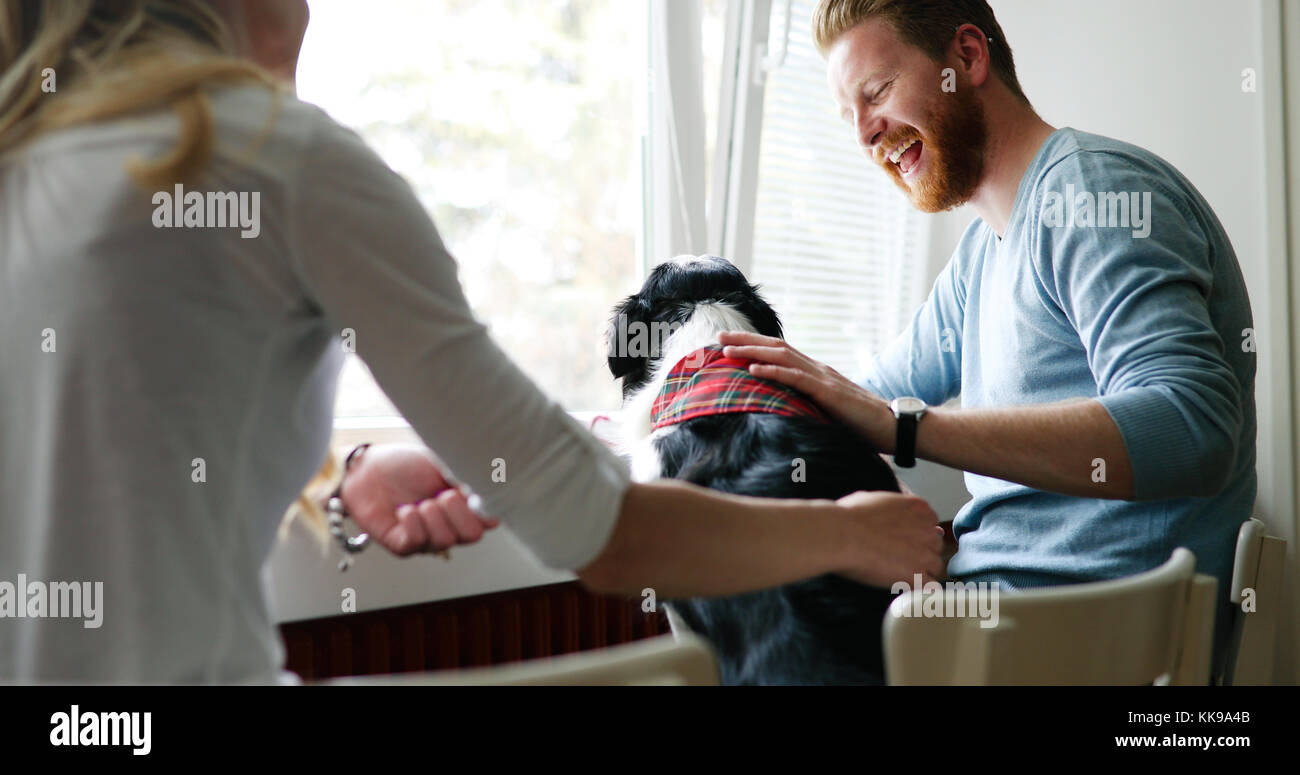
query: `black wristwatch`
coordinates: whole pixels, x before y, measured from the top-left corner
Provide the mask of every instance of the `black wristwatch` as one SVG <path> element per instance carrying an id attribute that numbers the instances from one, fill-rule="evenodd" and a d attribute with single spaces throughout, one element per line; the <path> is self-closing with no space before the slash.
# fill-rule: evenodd
<path id="1" fill-rule="evenodd" d="M 915 456 L 917 428 L 919 421 L 927 411 L 927 404 L 921 399 L 909 396 L 897 398 L 891 402 L 890 406 L 897 420 L 897 428 L 894 461 L 897 466 L 907 468 L 914 467 L 916 460 Z"/>

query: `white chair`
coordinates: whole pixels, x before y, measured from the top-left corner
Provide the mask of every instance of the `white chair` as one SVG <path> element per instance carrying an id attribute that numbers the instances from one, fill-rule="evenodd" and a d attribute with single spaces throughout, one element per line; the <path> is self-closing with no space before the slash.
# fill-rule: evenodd
<path id="1" fill-rule="evenodd" d="M 1217 579 L 1195 572 L 1195 557 L 1185 548 L 1177 548 L 1167 562 L 1151 571 L 1115 580 L 993 595 L 993 590 L 968 587 L 968 594 L 945 585 L 942 595 L 944 611 L 955 611 L 959 595 L 967 612 L 981 601 L 989 610 L 996 601 L 997 624 L 985 628 L 977 616 L 920 617 L 908 614 L 925 611 L 925 590 L 903 593 L 893 603 L 883 625 L 887 682 L 897 685 L 938 684 L 983 685 L 1141 685 L 1146 684 L 1209 685 Z"/>
<path id="2" fill-rule="evenodd" d="M 1220 679 L 1222 685 L 1267 685 L 1273 683 L 1275 646 L 1280 607 L 1286 544 L 1284 539 L 1266 535 L 1266 525 L 1256 517 L 1245 521 L 1239 531 L 1229 600 L 1233 607 L 1232 631 L 1226 651 L 1224 672 Z M 1253 603 L 1253 610 L 1242 609 L 1244 603 Z"/>
<path id="3" fill-rule="evenodd" d="M 688 632 L 678 636 L 668 635 L 611 647 L 493 667 L 333 679 L 321 683 L 333 685 L 547 685 L 718 685 L 719 675 L 713 650 L 705 640 Z"/>

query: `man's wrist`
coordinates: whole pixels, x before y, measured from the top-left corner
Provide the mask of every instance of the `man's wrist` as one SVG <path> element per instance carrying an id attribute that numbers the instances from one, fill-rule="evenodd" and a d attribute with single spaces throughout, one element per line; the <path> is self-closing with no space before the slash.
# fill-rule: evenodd
<path id="1" fill-rule="evenodd" d="M 876 449 L 881 452 L 892 453 L 894 446 L 894 417 L 887 401 L 859 385 L 859 390 L 853 397 L 859 406 L 849 414 L 847 424 Z"/>
<path id="2" fill-rule="evenodd" d="M 881 399 L 871 401 L 876 418 L 871 427 L 879 429 L 870 440 L 877 449 L 888 454 L 892 455 L 896 452 L 897 440 L 897 419 L 889 403 Z"/>

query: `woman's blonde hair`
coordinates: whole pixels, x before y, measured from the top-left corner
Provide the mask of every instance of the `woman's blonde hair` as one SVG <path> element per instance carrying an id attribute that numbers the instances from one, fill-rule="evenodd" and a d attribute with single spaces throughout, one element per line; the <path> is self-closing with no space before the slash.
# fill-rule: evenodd
<path id="1" fill-rule="evenodd" d="M 197 178 L 212 156 L 216 134 L 207 87 L 240 81 L 264 84 L 279 96 L 279 85 L 262 67 L 238 57 L 231 31 L 208 0 L 5 0 L 0 6 L 0 158 L 46 132 L 168 107 L 180 119 L 176 145 L 159 159 L 131 161 L 126 172 L 146 190 L 157 190 Z M 297 515 L 323 544 L 328 536 L 325 516 L 320 505 L 321 494 L 338 475 L 339 466 L 331 453 L 286 516 L 281 530 Z M 275 119 L 274 111 L 268 121 L 267 132 Z"/>
<path id="2" fill-rule="evenodd" d="M 258 82 L 276 89 L 275 80 L 262 68 L 237 56 L 230 30 L 208 0 L 6 0 L 0 7 L 0 156 L 47 131 L 165 107 L 177 114 L 180 129 L 176 146 L 158 160 L 134 160 L 127 170 L 142 187 L 155 190 L 197 177 L 213 153 L 214 138 L 213 114 L 205 88 L 215 84 L 243 81 Z"/>
<path id="3" fill-rule="evenodd" d="M 280 525 L 279 536 L 283 540 L 287 535 L 291 525 L 296 519 L 305 526 L 316 541 L 323 553 L 327 550 L 329 538 L 328 520 L 322 504 L 333 492 L 341 481 L 344 473 L 343 465 L 333 450 L 328 450 L 321 466 L 309 481 L 301 493 L 287 511 Z"/>

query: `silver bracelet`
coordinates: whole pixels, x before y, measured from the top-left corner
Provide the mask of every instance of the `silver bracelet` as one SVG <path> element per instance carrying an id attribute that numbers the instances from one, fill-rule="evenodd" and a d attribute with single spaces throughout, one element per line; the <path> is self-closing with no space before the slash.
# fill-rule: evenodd
<path id="1" fill-rule="evenodd" d="M 342 487 L 352 463 L 369 447 L 370 443 L 364 443 L 353 448 L 346 457 L 343 466 L 343 475 L 337 488 L 327 501 L 325 510 L 327 515 L 329 532 L 339 543 L 344 555 L 338 566 L 339 571 L 345 572 L 351 564 L 351 555 L 361 551 L 369 544 L 370 537 L 367 532 L 349 537 L 343 524 L 344 520 L 350 517 L 342 498 Z"/>

